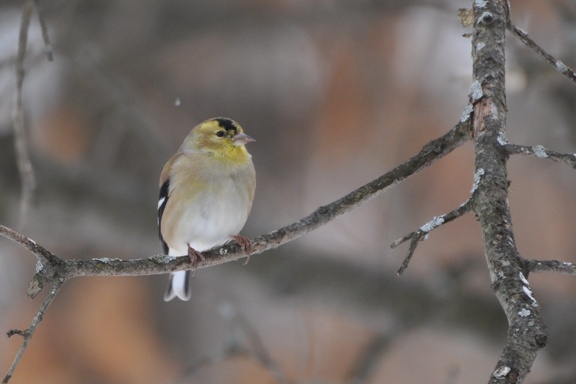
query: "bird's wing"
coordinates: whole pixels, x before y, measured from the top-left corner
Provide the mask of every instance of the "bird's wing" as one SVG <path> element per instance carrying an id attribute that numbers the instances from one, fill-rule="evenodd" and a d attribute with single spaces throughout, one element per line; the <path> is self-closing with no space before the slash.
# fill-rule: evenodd
<path id="1" fill-rule="evenodd" d="M 161 242 L 162 247 L 165 254 L 168 254 L 169 248 L 162 235 L 161 225 L 162 221 L 162 217 L 169 197 L 169 187 L 170 181 L 168 178 L 162 185 L 160 189 L 159 199 L 158 204 L 158 228 L 159 238 Z"/>
<path id="2" fill-rule="evenodd" d="M 176 155 L 169 160 L 165 165 L 162 171 L 160 178 L 160 188 L 158 204 L 158 230 L 159 238 L 164 252 L 167 256 L 169 251 L 169 246 L 164 240 L 161 227 L 162 219 L 168 200 L 170 196 L 170 173 L 172 164 L 178 155 Z"/>

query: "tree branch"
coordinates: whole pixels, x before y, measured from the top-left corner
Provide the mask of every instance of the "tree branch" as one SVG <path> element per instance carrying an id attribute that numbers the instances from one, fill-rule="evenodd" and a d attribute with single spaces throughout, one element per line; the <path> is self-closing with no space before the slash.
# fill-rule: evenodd
<path id="1" fill-rule="evenodd" d="M 469 121 L 458 124 L 449 132 L 425 145 L 417 155 L 378 178 L 343 197 L 327 205 L 321 207 L 302 219 L 291 224 L 253 239 L 253 248 L 250 255 L 243 253 L 240 246 L 234 241 L 204 252 L 206 261 L 199 264 L 198 268 L 210 267 L 264 252 L 296 239 L 328 223 L 337 217 L 348 212 L 377 195 L 391 186 L 413 175 L 446 155 L 469 139 Z M 178 257 L 158 255 L 148 258 L 127 260 L 104 258 L 86 260 L 76 259 L 64 260 L 57 257 L 25 236 L 9 228 L 0 225 L 0 234 L 22 245 L 35 255 L 42 266 L 35 274 L 49 281 L 59 278 L 66 279 L 83 276 L 141 276 L 167 273 L 173 271 L 191 269 L 189 256 Z"/>
<path id="2" fill-rule="evenodd" d="M 555 260 L 526 260 L 525 262 L 529 272 L 537 273 L 542 272 L 552 272 L 572 275 L 576 275 L 576 264 L 569 262 L 563 262 Z"/>
<path id="3" fill-rule="evenodd" d="M 28 212 L 32 203 L 34 192 L 36 188 L 36 183 L 33 166 L 30 159 L 24 125 L 23 98 L 23 84 L 25 76 L 24 61 L 26 54 L 28 31 L 31 15 L 33 8 L 33 1 L 29 0 L 24 4 L 20 27 L 16 65 L 16 99 L 14 104 L 13 119 L 15 138 L 15 148 L 17 160 L 17 164 L 22 184 L 22 188 L 20 204 L 20 222 L 19 227 L 24 228 Z"/>
<path id="4" fill-rule="evenodd" d="M 471 198 L 454 210 L 446 214 L 436 216 L 417 230 L 393 242 L 390 248 L 394 248 L 411 239 L 409 251 L 403 262 L 397 272 L 398 275 L 401 275 L 407 267 L 416 249 L 419 242 L 425 240 L 431 231 L 441 226 L 458 218 L 471 211 L 473 203 L 473 196 Z"/>
<path id="5" fill-rule="evenodd" d="M 309 215 L 291 224 L 253 239 L 253 248 L 250 254 L 243 253 L 237 242 L 231 242 L 203 253 L 206 259 L 197 268 L 210 267 L 264 252 L 296 239 L 328 223 L 437 161 L 474 136 L 475 178 L 470 199 L 451 212 L 435 217 L 417 230 L 395 241 L 392 248 L 410 240 L 409 251 L 398 271 L 399 275 L 406 269 L 419 243 L 433 230 L 471 211 L 477 216 L 482 230 L 485 253 L 494 292 L 508 319 L 509 329 L 506 344 L 490 379 L 491 383 L 521 383 L 529 372 L 537 353 L 547 343 L 547 330 L 527 279 L 529 272 L 554 272 L 576 275 L 576 264 L 552 260 L 526 260 L 521 257 L 515 243 L 508 197 L 507 160 L 511 154 L 531 155 L 565 163 L 576 169 L 576 155 L 553 152 L 541 146 L 524 146 L 505 143 L 506 101 L 504 82 L 504 45 L 506 28 L 575 83 L 576 72 L 541 48 L 523 31 L 510 23 L 508 0 L 474 0 L 473 4 L 474 32 L 472 36 L 474 81 L 471 88 L 470 101 L 459 123 L 443 136 L 430 142 L 415 156 L 382 176 L 327 205 L 320 207 Z M 166 273 L 191 268 L 189 256 L 174 257 L 158 255 L 146 258 L 126 260 L 107 258 L 85 260 L 60 258 L 21 233 L 0 225 L 0 235 L 12 240 L 29 250 L 38 260 L 36 272 L 28 288 L 28 295 L 34 298 L 48 283 L 53 285 L 27 330 L 9 330 L 8 336 L 21 335 L 25 340 L 2 382 L 7 383 L 11 378 L 45 313 L 63 284 L 70 278 L 84 276 L 140 276 Z M 38 8 L 38 0 L 29 0 L 24 4 L 16 62 L 16 99 L 13 117 L 18 168 L 22 179 L 21 227 L 30 207 L 36 185 L 25 136 L 22 93 L 25 74 L 24 64 L 30 18 L 34 7 Z M 240 325 L 252 345 L 250 352 L 245 346 L 231 345 L 226 353 L 247 353 L 257 358 L 279 382 L 289 382 L 282 371 L 276 366 L 258 336 L 244 319 L 240 319 Z M 387 338 L 378 337 L 359 366 L 357 378 L 366 378 L 373 364 L 368 355 L 386 348 Z M 42 13 L 38 13 L 48 59 L 52 61 L 52 50 Z"/>
<path id="6" fill-rule="evenodd" d="M 509 17 L 508 3 L 503 0 L 473 1 L 475 28 L 472 41 L 473 71 L 474 80 L 472 96 L 474 108 L 473 125 L 476 175 L 482 175 L 478 178 L 477 193 L 473 209 L 480 222 L 483 235 L 485 253 L 490 273 L 493 290 L 508 319 L 509 329 L 506 344 L 494 371 L 490 378 L 490 383 L 521 383 L 530 371 L 538 350 L 544 347 L 547 341 L 547 330 L 539 311 L 539 306 L 533 296 L 525 277 L 527 273 L 526 266 L 515 245 L 510 208 L 508 202 L 507 150 L 502 142 L 506 129 L 505 62 L 505 35 Z"/>
<path id="7" fill-rule="evenodd" d="M 346 213 L 392 186 L 432 164 L 469 140 L 471 119 L 465 118 L 444 135 L 428 143 L 417 155 L 378 178 L 343 197 L 325 206 L 321 207 L 301 220 L 251 240 L 253 245 L 251 254 L 245 254 L 238 243 L 231 242 L 204 252 L 205 260 L 197 268 L 202 268 L 218 265 L 272 249 L 302 236 Z M 70 278 L 84 276 L 140 276 L 167 273 L 173 271 L 191 269 L 191 262 L 188 256 L 177 257 L 158 255 L 148 258 L 127 260 L 104 258 L 85 260 L 74 259 L 66 260 L 59 258 L 29 238 L 7 227 L 0 225 L 0 235 L 12 240 L 26 248 L 36 256 L 38 263 L 35 274 L 29 286 L 28 293 L 29 297 L 35 297 L 47 283 L 53 283 L 54 287 L 49 296 L 50 300 L 43 305 L 37 316 L 38 320 L 33 329 L 37 326 L 48 306 L 61 285 Z M 20 358 L 18 356 L 5 379 L 8 381 Z M 29 341 L 27 337 L 19 355 L 23 353 Z"/>
<path id="8" fill-rule="evenodd" d="M 509 155 L 518 154 L 527 155 L 531 155 L 541 159 L 548 159 L 556 162 L 560 162 L 568 165 L 572 167 L 572 168 L 576 168 L 576 154 L 565 154 L 546 149 L 541 145 L 531 146 L 527 146 L 512 144 L 506 144 L 505 149 Z"/>
<path id="9" fill-rule="evenodd" d="M 21 330 L 11 330 L 7 333 L 8 337 L 19 335 L 23 337 L 24 341 L 7 372 L 2 382 L 3 384 L 8 383 L 28 346 L 36 330 L 43 318 L 48 308 L 53 301 L 63 284 L 65 280 L 55 280 L 51 289 L 42 304 L 38 312 L 27 329 L 23 331 Z"/>
<path id="10" fill-rule="evenodd" d="M 13 122 L 15 138 L 15 149 L 17 161 L 17 165 L 21 180 L 22 188 L 20 203 L 20 216 L 19 229 L 24 228 L 33 199 L 36 188 L 36 179 L 33 166 L 30 157 L 24 120 L 23 93 L 23 85 L 25 77 L 25 72 L 24 63 L 27 51 L 28 33 L 32 12 L 36 9 L 38 16 L 44 42 L 45 46 L 46 56 L 49 61 L 53 60 L 52 46 L 51 46 L 46 22 L 38 6 L 38 0 L 27 0 L 23 7 L 19 35 L 17 55 L 15 64 L 16 74 L 16 88 L 15 99 L 12 118 Z"/>
<path id="11" fill-rule="evenodd" d="M 576 72 L 560 60 L 557 59 L 553 56 L 547 52 L 528 36 L 528 34 L 520 28 L 510 23 L 509 22 L 508 28 L 520 41 L 533 50 L 542 57 L 556 69 L 559 72 L 565 76 L 572 81 L 576 83 Z"/>

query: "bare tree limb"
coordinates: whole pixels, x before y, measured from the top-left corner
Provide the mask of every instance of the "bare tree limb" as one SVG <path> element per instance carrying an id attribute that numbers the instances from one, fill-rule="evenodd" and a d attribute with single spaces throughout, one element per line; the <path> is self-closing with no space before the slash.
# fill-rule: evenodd
<path id="1" fill-rule="evenodd" d="M 531 146 L 527 146 L 512 144 L 506 144 L 505 147 L 506 150 L 509 155 L 517 154 L 530 155 L 543 159 L 548 159 L 556 162 L 560 162 L 568 165 L 572 167 L 572 168 L 576 168 L 576 154 L 565 154 L 553 151 L 545 148 L 541 145 Z"/>
<path id="2" fill-rule="evenodd" d="M 441 226 L 458 218 L 471 211 L 473 203 L 473 196 L 471 198 L 454 210 L 446 214 L 436 216 L 417 230 L 393 242 L 390 248 L 395 248 L 406 241 L 410 240 L 410 246 L 409 251 L 397 273 L 400 276 L 408 266 L 411 259 L 416 249 L 419 242 L 425 240 L 431 231 Z"/>
<path id="3" fill-rule="evenodd" d="M 528 34 L 520 28 L 510 23 L 509 22 L 508 28 L 520 41 L 533 50 L 542 57 L 549 63 L 559 72 L 566 77 L 572 81 L 576 83 L 576 72 L 560 60 L 556 58 L 547 52 L 528 36 Z"/>
<path id="4" fill-rule="evenodd" d="M 506 344 L 494 371 L 490 377 L 489 383 L 521 383 L 529 372 L 539 350 L 545 346 L 547 341 L 547 329 L 539 312 L 539 306 L 532 293 L 525 277 L 527 273 L 526 266 L 516 247 L 508 198 L 507 151 L 502 142 L 506 129 L 505 60 L 505 35 L 509 17 L 508 3 L 503 0 L 473 1 L 474 20 L 473 49 L 473 90 L 471 96 L 474 107 L 473 129 L 476 173 L 479 177 L 473 209 L 480 223 L 483 235 L 485 253 L 494 292 L 508 319 L 509 328 Z"/>
<path id="5" fill-rule="evenodd" d="M 554 272 L 576 275 L 576 264 L 552 260 L 526 260 L 521 257 L 515 243 L 508 197 L 507 161 L 511 154 L 531 155 L 565 163 L 576 169 L 576 156 L 552 151 L 540 146 L 525 146 L 508 144 L 504 141 L 506 126 L 506 101 L 504 81 L 505 52 L 504 47 L 506 28 L 575 83 L 576 75 L 573 70 L 538 46 L 525 32 L 510 23 L 508 0 L 474 0 L 473 5 L 474 32 L 472 36 L 474 79 L 470 95 L 470 102 L 459 123 L 446 134 L 428 143 L 418 154 L 389 172 L 333 202 L 319 208 L 301 220 L 253 239 L 251 254 L 244 253 L 235 241 L 202 253 L 206 259 L 198 268 L 211 267 L 270 250 L 296 239 L 328 223 L 437 161 L 473 137 L 475 156 L 475 179 L 470 199 L 451 212 L 435 217 L 417 230 L 395 241 L 392 248 L 410 240 L 409 251 L 398 271 L 399 275 L 406 269 L 419 243 L 433 230 L 471 211 L 479 218 L 483 236 L 485 253 L 494 292 L 508 319 L 509 329 L 506 344 L 489 381 L 493 383 L 521 383 L 529 372 L 538 352 L 547 343 L 547 330 L 527 279 L 529 272 Z M 9 330 L 8 336 L 19 335 L 25 339 L 2 383 L 7 383 L 11 378 L 45 313 L 63 284 L 70 278 L 84 276 L 140 276 L 165 273 L 192 268 L 188 256 L 174 257 L 158 255 L 146 258 L 126 260 L 107 258 L 85 260 L 60 258 L 21 233 L 0 225 L 0 235 L 12 240 L 29 250 L 37 259 L 37 269 L 28 289 L 28 296 L 35 297 L 48 283 L 53 285 L 27 330 Z M 22 227 L 32 201 L 36 184 L 25 136 L 22 93 L 25 74 L 24 64 L 29 23 L 33 9 L 38 9 L 38 0 L 28 0 L 23 8 L 16 64 L 16 100 L 14 110 L 15 143 L 19 171 L 22 179 L 21 222 Z M 289 381 L 271 358 L 257 334 L 243 318 L 239 323 L 252 348 L 235 343 L 226 348 L 224 356 L 243 354 L 255 357 L 281 384 Z M 52 50 L 44 17 L 37 11 L 48 58 L 52 61 Z M 360 363 L 357 378 L 363 381 L 371 371 L 373 362 L 368 356 Z M 375 339 L 368 352 L 380 352 L 387 346 L 387 339 L 383 336 Z M 219 361 L 217 357 L 207 361 Z"/>
<path id="6" fill-rule="evenodd" d="M 446 155 L 459 146 L 469 140 L 471 119 L 467 118 L 461 121 L 446 134 L 428 143 L 417 155 L 378 178 L 343 197 L 318 209 L 301 220 L 251 240 L 253 245 L 251 254 L 245 254 L 237 242 L 231 242 L 203 253 L 206 260 L 197 267 L 202 268 L 218 265 L 272 249 L 302 236 L 328 223 L 343 214 L 348 212 L 382 192 L 386 189 L 427 167 Z M 174 257 L 159 255 L 147 258 L 126 260 L 105 258 L 85 260 L 76 259 L 66 260 L 59 258 L 27 237 L 7 227 L 0 225 L 0 235 L 12 240 L 26 248 L 36 256 L 38 263 L 36 272 L 29 286 L 28 295 L 34 298 L 46 284 L 51 283 L 60 285 L 70 278 L 84 276 L 140 276 L 167 273 L 173 271 L 191 269 L 191 259 L 187 256 Z M 266 363 L 265 359 L 261 362 Z"/>
<path id="7" fill-rule="evenodd" d="M 291 224 L 253 239 L 253 249 L 251 254 L 259 254 L 296 239 L 326 224 L 372 198 L 391 186 L 411 176 L 440 159 L 469 139 L 469 121 L 456 125 L 451 131 L 427 144 L 417 155 L 378 178 L 335 201 L 318 209 L 302 219 Z M 160 274 L 191 268 L 189 256 L 176 257 L 159 255 L 147 258 L 126 260 L 107 258 L 84 260 L 78 259 L 62 260 L 38 245 L 34 241 L 11 229 L 0 225 L 0 234 L 22 245 L 34 253 L 38 260 L 44 266 L 36 273 L 49 281 L 55 278 L 62 278 L 66 279 L 83 276 L 138 276 Z M 240 259 L 248 256 L 234 240 L 222 246 L 216 247 L 203 253 L 207 261 L 198 264 L 198 268 L 209 267 Z"/>
<path id="8" fill-rule="evenodd" d="M 11 330 L 7 333 L 8 337 L 15 335 L 19 335 L 23 337 L 24 341 L 19 350 L 2 381 L 3 384 L 8 383 L 28 346 L 37 328 L 45 315 L 48 308 L 53 301 L 65 281 L 62 279 L 60 280 L 55 280 L 53 284 L 52 288 L 44 300 L 39 310 L 29 326 L 26 330 Z"/>
<path id="9" fill-rule="evenodd" d="M 458 124 L 446 134 L 428 143 L 418 154 L 389 172 L 332 203 L 319 208 L 311 214 L 296 222 L 252 240 L 252 254 L 258 254 L 277 247 L 298 238 L 315 229 L 328 223 L 337 217 L 348 212 L 386 189 L 423 169 L 443 157 L 468 140 L 469 120 Z M 56 278 L 67 279 L 82 276 L 140 276 L 166 273 L 172 271 L 189 269 L 191 265 L 188 256 L 175 257 L 158 255 L 149 258 L 125 260 L 108 258 L 85 260 L 78 259 L 64 260 L 57 257 L 25 236 L 7 227 L 0 225 L 0 234 L 18 243 L 34 253 L 42 267 L 38 269 L 33 281 L 37 280 L 44 281 L 44 284 L 38 283 L 40 289 L 34 292 L 34 297 L 46 283 Z M 197 268 L 208 267 L 240 259 L 247 256 L 236 242 L 231 242 L 203 253 L 206 259 Z"/>
<path id="10" fill-rule="evenodd" d="M 572 275 L 576 275 L 576 264 L 569 262 L 563 262 L 555 260 L 526 260 L 526 265 L 529 271 L 534 273 L 545 272 L 552 272 Z"/>

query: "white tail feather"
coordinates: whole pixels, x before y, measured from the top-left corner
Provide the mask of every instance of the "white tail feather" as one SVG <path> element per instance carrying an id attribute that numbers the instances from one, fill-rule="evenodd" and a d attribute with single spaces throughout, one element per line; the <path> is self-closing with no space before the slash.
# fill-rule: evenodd
<path id="1" fill-rule="evenodd" d="M 166 291 L 164 295 L 164 301 L 169 301 L 177 297 L 184 301 L 189 301 L 191 297 L 190 275 L 190 271 L 178 271 L 170 274 L 170 278 L 168 286 Z"/>

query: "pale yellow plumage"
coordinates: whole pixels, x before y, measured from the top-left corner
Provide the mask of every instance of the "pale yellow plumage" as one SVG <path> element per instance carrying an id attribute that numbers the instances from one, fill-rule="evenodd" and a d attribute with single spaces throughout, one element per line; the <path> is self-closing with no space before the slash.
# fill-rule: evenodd
<path id="1" fill-rule="evenodd" d="M 244 225 L 250 211 L 255 190 L 256 178 L 251 156 L 245 148 L 246 143 L 253 141 L 236 122 L 226 118 L 215 118 L 204 121 L 194 128 L 186 138 L 179 150 L 165 165 L 160 178 L 160 198 L 158 208 L 160 238 L 165 252 L 169 255 L 180 256 L 188 254 L 195 258 L 195 251 L 201 252 L 223 243 L 238 233 Z M 165 300 L 170 300 L 176 296 L 186 301 L 190 298 L 189 271 L 172 273 Z"/>

